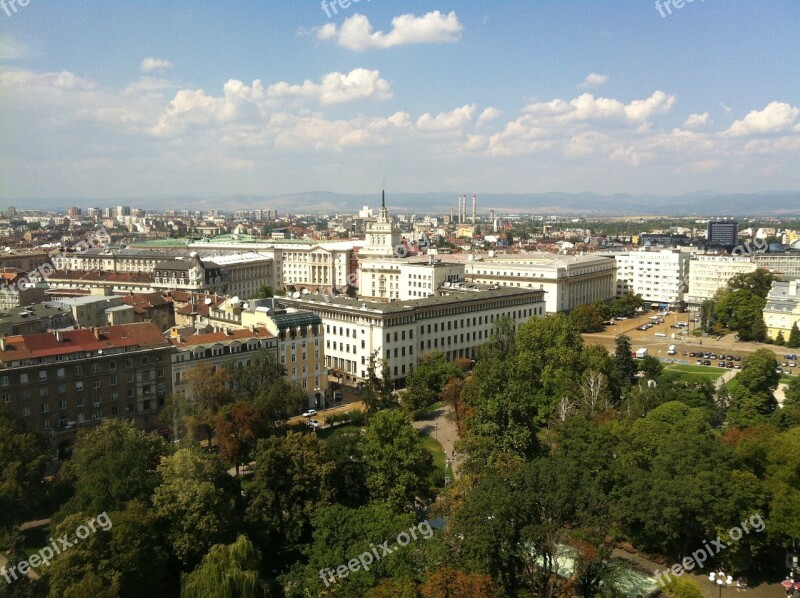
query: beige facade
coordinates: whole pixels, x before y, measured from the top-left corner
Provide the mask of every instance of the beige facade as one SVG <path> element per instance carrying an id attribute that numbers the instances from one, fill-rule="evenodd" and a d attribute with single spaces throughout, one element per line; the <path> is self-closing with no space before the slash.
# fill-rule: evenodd
<path id="1" fill-rule="evenodd" d="M 788 340 L 792 328 L 795 324 L 800 326 L 800 278 L 787 282 L 774 282 L 767 298 L 767 302 L 763 312 L 764 321 L 768 330 L 768 336 L 774 339 L 782 332 L 784 340 Z"/>

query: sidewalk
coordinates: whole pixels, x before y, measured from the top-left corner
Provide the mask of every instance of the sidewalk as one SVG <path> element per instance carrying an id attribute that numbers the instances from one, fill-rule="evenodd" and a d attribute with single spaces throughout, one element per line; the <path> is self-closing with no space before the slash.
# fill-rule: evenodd
<path id="1" fill-rule="evenodd" d="M 424 419 L 412 423 L 416 429 L 429 436 L 433 436 L 442 446 L 453 471 L 453 475 L 457 477 L 461 457 L 459 455 L 453 459 L 455 442 L 459 439 L 456 425 L 449 416 L 452 412 L 452 407 L 448 406 L 440 408 L 426 415 Z"/>

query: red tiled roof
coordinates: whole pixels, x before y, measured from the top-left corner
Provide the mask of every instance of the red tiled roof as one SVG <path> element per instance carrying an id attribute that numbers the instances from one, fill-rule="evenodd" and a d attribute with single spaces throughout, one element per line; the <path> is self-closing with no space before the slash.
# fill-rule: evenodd
<path id="1" fill-rule="evenodd" d="M 0 362 L 6 362 L 80 352 L 91 352 L 113 348 L 131 347 L 148 348 L 166 347 L 169 343 L 163 337 L 160 327 L 152 323 L 138 323 L 98 328 L 99 338 L 95 337 L 95 331 L 91 329 L 80 329 L 60 332 L 61 342 L 54 333 L 12 336 L 5 339 L 5 350 L 0 352 Z"/>

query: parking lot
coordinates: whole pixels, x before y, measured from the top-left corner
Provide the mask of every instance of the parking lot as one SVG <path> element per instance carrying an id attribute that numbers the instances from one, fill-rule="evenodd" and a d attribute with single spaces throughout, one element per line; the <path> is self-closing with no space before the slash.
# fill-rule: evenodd
<path id="1" fill-rule="evenodd" d="M 766 348 L 775 352 L 781 372 L 796 375 L 800 373 L 796 365 L 797 361 L 787 360 L 784 355 L 792 353 L 791 349 L 758 343 L 736 341 L 735 333 L 719 337 L 696 337 L 691 334 L 700 323 L 692 321 L 694 313 L 690 312 L 678 313 L 671 312 L 662 317 L 663 322 L 658 323 L 650 319 L 660 312 L 648 311 L 634 317 L 623 320 L 615 320 L 602 332 L 583 335 L 587 344 L 601 344 L 613 352 L 616 335 L 625 334 L 630 338 L 632 349 L 647 348 L 650 355 L 677 363 L 696 365 L 699 358 L 701 362 L 710 361 L 711 367 L 718 367 L 722 360 L 726 369 L 735 369 L 742 359 L 757 349 Z M 676 355 L 667 354 L 670 345 L 676 345 Z M 678 322 L 686 322 L 689 326 L 677 328 Z M 646 324 L 654 324 L 649 328 L 642 331 L 641 327 Z M 703 356 L 698 358 L 697 352 Z"/>

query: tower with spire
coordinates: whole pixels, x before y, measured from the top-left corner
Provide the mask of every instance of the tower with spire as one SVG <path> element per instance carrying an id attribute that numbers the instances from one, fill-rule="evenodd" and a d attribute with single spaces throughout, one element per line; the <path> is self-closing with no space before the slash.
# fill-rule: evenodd
<path id="1" fill-rule="evenodd" d="M 395 257 L 397 248 L 402 244 L 401 231 L 395 226 L 393 220 L 390 216 L 386 207 L 385 190 L 382 190 L 381 207 L 375 222 L 367 224 L 366 243 L 359 253 L 359 257 L 369 258 L 376 257 L 382 258 Z"/>

